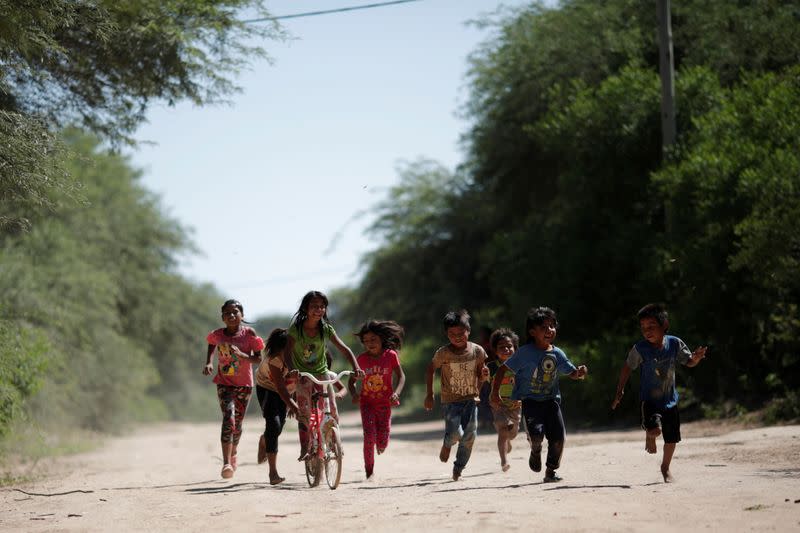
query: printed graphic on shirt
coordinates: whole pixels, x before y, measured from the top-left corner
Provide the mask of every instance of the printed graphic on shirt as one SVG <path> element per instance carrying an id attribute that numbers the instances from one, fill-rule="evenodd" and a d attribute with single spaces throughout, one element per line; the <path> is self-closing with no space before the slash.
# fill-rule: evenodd
<path id="1" fill-rule="evenodd" d="M 449 377 L 448 382 L 450 395 L 455 396 L 469 396 L 475 392 L 475 382 L 476 378 L 475 369 L 475 360 L 463 362 L 452 362 L 446 363 Z"/>
<path id="2" fill-rule="evenodd" d="M 670 392 L 675 380 L 675 368 L 673 362 L 673 358 L 666 357 L 659 360 L 657 358 L 652 361 L 653 369 L 653 373 L 656 379 L 654 385 L 657 385 L 651 391 L 651 397 L 655 399 L 666 396 Z"/>
<path id="3" fill-rule="evenodd" d="M 239 365 L 239 360 L 235 353 L 231 350 L 231 346 L 228 344 L 218 344 L 219 362 L 219 373 L 224 376 L 233 376 L 237 373 Z"/>
<path id="4" fill-rule="evenodd" d="M 365 379 L 363 387 L 364 389 L 363 395 L 367 397 L 382 397 L 388 389 L 382 376 L 378 374 L 371 374 Z"/>
<path id="5" fill-rule="evenodd" d="M 304 360 L 307 362 L 314 361 L 316 358 L 316 345 L 313 343 L 307 343 L 304 345 L 303 354 Z"/>
<path id="6" fill-rule="evenodd" d="M 530 385 L 531 393 L 536 394 L 545 394 L 549 393 L 558 379 L 557 372 L 557 360 L 554 353 L 548 352 L 544 356 L 538 366 L 534 371 L 532 376 Z"/>

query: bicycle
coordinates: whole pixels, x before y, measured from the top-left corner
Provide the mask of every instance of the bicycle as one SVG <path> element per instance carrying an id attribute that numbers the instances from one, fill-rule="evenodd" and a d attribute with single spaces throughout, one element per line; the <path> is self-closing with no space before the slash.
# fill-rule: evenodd
<path id="1" fill-rule="evenodd" d="M 306 477 L 310 487 L 317 487 L 320 483 L 324 469 L 327 484 L 331 490 L 337 489 L 341 478 L 343 451 L 338 423 L 338 415 L 333 384 L 340 382 L 342 377 L 355 374 L 351 371 L 343 371 L 338 374 L 329 371 L 327 380 L 319 380 L 312 374 L 300 371 L 299 376 L 307 378 L 313 383 L 325 388 L 322 390 L 314 390 L 311 399 L 312 406 L 308 429 L 309 437 L 308 450 L 305 457 L 305 467 Z"/>

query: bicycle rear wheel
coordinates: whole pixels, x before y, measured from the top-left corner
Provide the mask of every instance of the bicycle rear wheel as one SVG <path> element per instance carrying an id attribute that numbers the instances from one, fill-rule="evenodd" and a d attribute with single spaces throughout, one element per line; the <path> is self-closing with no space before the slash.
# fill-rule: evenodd
<path id="1" fill-rule="evenodd" d="M 343 450 L 338 427 L 331 427 L 327 432 L 325 438 L 325 459 L 324 464 L 326 481 L 330 489 L 336 489 L 340 482 L 342 470 Z"/>

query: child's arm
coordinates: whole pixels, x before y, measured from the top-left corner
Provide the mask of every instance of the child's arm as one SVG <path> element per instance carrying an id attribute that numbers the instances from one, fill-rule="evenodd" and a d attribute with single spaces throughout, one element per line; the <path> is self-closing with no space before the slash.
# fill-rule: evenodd
<path id="1" fill-rule="evenodd" d="M 478 360 L 476 367 L 476 373 L 478 380 L 479 389 L 484 381 L 488 381 L 490 377 L 489 369 L 485 364 L 487 357 L 484 351 L 482 350 L 483 355 Z"/>
<path id="2" fill-rule="evenodd" d="M 230 347 L 231 351 L 241 360 L 245 360 L 253 364 L 259 364 L 261 361 L 261 350 L 254 351 L 252 355 L 248 354 L 244 352 L 237 346 L 231 344 Z"/>
<path id="3" fill-rule="evenodd" d="M 365 374 L 359 365 L 351 349 L 334 333 L 331 340 L 334 345 L 350 363 L 357 378 L 363 378 Z"/>
<path id="4" fill-rule="evenodd" d="M 299 408 L 295 401 L 289 393 L 281 370 L 276 367 L 269 365 L 270 378 L 275 385 L 279 395 L 286 405 L 288 410 L 288 414 L 290 417 L 295 415 Z"/>
<path id="5" fill-rule="evenodd" d="M 393 373 L 397 380 L 397 384 L 394 388 L 394 391 L 391 397 L 391 401 L 398 403 L 399 401 L 399 397 L 404 387 L 406 378 L 402 367 L 399 365 L 393 369 Z"/>
<path id="6" fill-rule="evenodd" d="M 352 404 L 359 404 L 360 400 L 359 394 L 357 391 L 356 385 L 357 379 L 351 375 L 348 380 L 348 384 L 347 386 L 349 390 L 352 400 Z"/>
<path id="7" fill-rule="evenodd" d="M 631 370 L 627 363 L 624 363 L 620 374 L 616 392 L 615 397 L 611 405 L 611 410 L 616 409 L 621 400 L 624 395 L 624 388 L 629 378 Z"/>
<path id="8" fill-rule="evenodd" d="M 339 382 L 335 382 L 337 383 L 334 383 L 334 389 L 336 390 L 335 395 L 337 400 L 342 398 L 347 395 L 348 391 L 348 389 L 343 385 Z"/>
<path id="9" fill-rule="evenodd" d="M 579 380 L 584 378 L 588 373 L 588 368 L 584 365 L 579 365 L 576 369 L 569 374 L 568 375 L 571 379 L 575 380 Z"/>
<path id="10" fill-rule="evenodd" d="M 426 371 L 426 396 L 424 400 L 424 408 L 429 411 L 433 409 L 434 402 L 433 387 L 433 380 L 436 369 L 435 363 L 431 362 L 428 367 Z"/>
<path id="11" fill-rule="evenodd" d="M 491 405 L 498 405 L 502 402 L 499 393 L 499 389 L 506 372 L 507 367 L 501 364 L 498 368 L 492 381 L 492 386 L 489 399 Z"/>
<path id="12" fill-rule="evenodd" d="M 202 372 L 205 375 L 210 375 L 213 371 L 213 365 L 211 361 L 212 356 L 215 349 L 215 345 L 208 344 L 207 353 L 207 357 L 205 365 Z"/>
<path id="13" fill-rule="evenodd" d="M 696 349 L 691 355 L 688 361 L 685 366 L 690 367 L 694 367 L 698 365 L 701 360 L 705 358 L 706 354 L 708 348 L 705 346 L 701 346 Z"/>
<path id="14" fill-rule="evenodd" d="M 293 353 L 294 346 L 295 344 L 295 340 L 292 336 L 288 336 L 286 345 L 281 353 L 281 357 L 283 358 L 284 365 L 291 374 L 296 375 L 298 372 L 294 367 L 291 354 Z"/>

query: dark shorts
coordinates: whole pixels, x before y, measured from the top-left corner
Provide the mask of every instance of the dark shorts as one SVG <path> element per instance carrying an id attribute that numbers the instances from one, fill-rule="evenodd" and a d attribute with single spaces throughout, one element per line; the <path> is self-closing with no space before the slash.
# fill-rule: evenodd
<path id="1" fill-rule="evenodd" d="M 647 402 L 641 402 L 642 428 L 646 430 L 650 429 L 661 428 L 663 439 L 665 443 L 677 443 L 681 441 L 680 426 L 680 420 L 677 406 L 670 408 L 664 408 L 653 405 Z"/>

